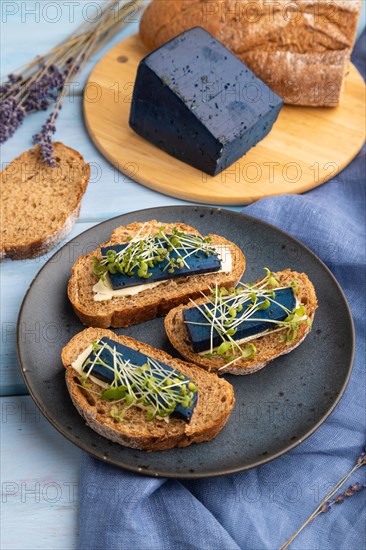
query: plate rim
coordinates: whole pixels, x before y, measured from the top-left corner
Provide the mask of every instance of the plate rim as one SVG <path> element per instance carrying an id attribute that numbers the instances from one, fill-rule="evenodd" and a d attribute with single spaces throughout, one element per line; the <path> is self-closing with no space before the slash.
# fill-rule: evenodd
<path id="1" fill-rule="evenodd" d="M 68 241 L 50 257 L 33 278 L 24 296 L 18 313 L 16 331 L 16 347 L 19 369 L 30 396 L 43 415 L 52 426 L 68 440 L 82 450 L 97 459 L 128 471 L 149 477 L 177 479 L 201 479 L 233 474 L 250 470 L 271 462 L 290 452 L 307 439 L 330 417 L 342 398 L 347 387 L 353 371 L 355 355 L 355 344 L 356 338 L 353 317 L 348 301 L 342 288 L 334 275 L 324 262 L 307 246 L 298 239 L 285 231 L 264 220 L 248 214 L 234 211 L 225 208 L 203 205 L 184 205 L 171 205 L 134 210 L 102 221 L 83 231 Z M 178 210 L 183 208 L 192 210 L 221 211 L 229 213 L 239 219 L 245 218 L 250 222 L 256 222 L 284 236 L 308 252 L 313 259 L 318 262 L 332 280 L 344 303 L 351 331 L 351 354 L 346 377 L 338 394 L 330 407 L 305 435 L 271 456 L 259 459 L 248 465 L 200 473 L 196 472 L 188 472 L 177 474 L 160 470 L 151 471 L 123 462 L 114 460 L 108 456 L 103 456 L 92 450 L 81 440 L 77 439 L 53 419 L 52 416 L 38 400 L 28 379 L 27 371 L 24 367 L 21 354 L 21 340 L 20 329 L 23 311 L 27 301 L 28 296 L 42 271 L 49 265 L 55 256 L 76 239 L 100 226 L 121 218 L 123 216 L 149 212 L 158 212 L 162 210 Z"/>

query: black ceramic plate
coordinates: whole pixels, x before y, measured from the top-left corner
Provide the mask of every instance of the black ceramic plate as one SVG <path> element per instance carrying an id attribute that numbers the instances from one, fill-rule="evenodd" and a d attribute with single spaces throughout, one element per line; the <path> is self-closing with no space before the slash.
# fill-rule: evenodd
<path id="1" fill-rule="evenodd" d="M 330 272 L 316 256 L 299 242 L 278 229 L 248 216 L 221 209 L 191 206 L 178 206 L 145 210 L 123 215 L 102 223 L 78 236 L 57 252 L 37 275 L 25 297 L 18 320 L 18 353 L 23 376 L 31 395 L 42 412 L 63 435 L 84 450 L 101 459 L 127 469 L 148 475 L 188 478 L 212 476 L 231 473 L 255 467 L 276 458 L 293 448 L 314 432 L 330 414 L 340 399 L 346 386 L 352 369 L 354 349 L 354 333 L 351 315 L 343 292 Z M 226 427 L 213 441 L 180 449 L 150 453 L 130 449 L 108 441 L 87 427 L 72 404 L 66 388 L 60 355 L 63 347 L 73 335 L 83 329 L 67 299 L 66 290 L 72 265 L 79 256 L 95 248 L 99 243 L 107 240 L 115 227 L 135 221 L 146 221 L 154 218 L 164 222 L 182 221 L 197 228 L 202 234 L 213 233 L 222 235 L 236 243 L 246 253 L 247 265 L 244 280 L 251 281 L 262 276 L 264 265 L 275 271 L 290 267 L 294 270 L 306 272 L 315 286 L 319 302 L 313 329 L 302 345 L 290 354 L 277 359 L 261 371 L 249 376 L 226 376 L 235 388 L 236 402 L 235 407 Z M 116 330 L 176 355 L 166 337 L 161 318 L 126 329 Z"/>

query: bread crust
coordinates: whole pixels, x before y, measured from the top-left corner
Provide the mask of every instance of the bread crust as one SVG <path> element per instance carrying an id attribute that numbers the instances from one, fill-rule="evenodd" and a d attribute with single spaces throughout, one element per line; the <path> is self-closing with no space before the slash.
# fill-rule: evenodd
<path id="1" fill-rule="evenodd" d="M 212 244 L 218 244 L 228 246 L 232 254 L 233 266 L 231 273 L 217 273 L 172 279 L 150 290 L 148 289 L 133 297 L 114 297 L 111 301 L 99 302 L 94 302 L 93 286 L 98 282 L 98 278 L 93 274 L 93 257 L 101 257 L 101 247 L 126 242 L 129 235 L 133 236 L 144 226 L 141 236 L 150 230 L 154 233 L 158 232 L 160 227 L 164 225 L 167 232 L 175 227 L 187 233 L 199 235 L 198 231 L 183 223 L 170 224 L 153 220 L 145 223 L 137 222 L 118 228 L 113 232 L 110 240 L 88 254 L 80 257 L 73 266 L 72 273 L 68 286 L 68 296 L 76 314 L 84 325 L 102 328 L 114 327 L 112 328 L 126 327 L 150 320 L 164 315 L 173 308 L 194 298 L 200 297 L 202 292 L 208 293 L 210 284 L 217 282 L 222 285 L 233 286 L 240 280 L 245 268 L 245 259 L 241 250 L 233 243 L 221 237 L 214 235 L 209 235 L 212 239 Z"/>
<path id="2" fill-rule="evenodd" d="M 191 345 L 183 316 L 183 310 L 194 306 L 190 304 L 181 306 L 170 311 L 165 320 L 165 330 L 170 341 L 176 350 L 187 360 L 211 372 L 222 374 L 246 375 L 251 374 L 261 369 L 274 359 L 290 352 L 301 344 L 310 330 L 306 322 L 300 325 L 296 339 L 291 345 L 280 343 L 278 334 L 276 333 L 253 340 L 257 350 L 254 358 L 242 359 L 226 368 L 221 368 L 228 362 L 221 356 L 207 358 L 195 352 Z M 289 285 L 292 281 L 296 280 L 298 284 L 298 299 L 304 306 L 308 317 L 313 321 L 317 305 L 317 300 L 315 290 L 307 275 L 287 269 L 273 274 L 281 285 Z M 208 300 L 203 298 L 196 302 L 198 306 Z"/>
<path id="3" fill-rule="evenodd" d="M 68 156 L 73 162 L 79 162 L 82 173 L 82 177 L 75 183 L 75 187 L 72 191 L 73 196 L 72 205 L 65 211 L 56 228 L 52 225 L 53 208 L 48 209 L 49 215 L 48 224 L 42 230 L 42 236 L 37 238 L 31 237 L 24 238 L 23 242 L 13 241 L 7 235 L 7 219 L 2 220 L 2 230 L 0 256 L 0 261 L 7 257 L 13 260 L 22 259 L 31 259 L 45 254 L 53 248 L 68 235 L 79 216 L 82 198 L 86 190 L 90 175 L 90 166 L 84 160 L 81 154 L 59 142 L 54 142 L 54 156 L 63 157 Z M 44 170 L 45 174 L 50 173 L 53 169 L 43 164 L 40 156 L 39 145 L 20 155 L 1 173 L 1 181 L 2 193 L 9 195 L 9 189 L 6 183 L 8 178 L 12 180 L 14 171 L 18 181 L 23 185 L 27 184 L 28 172 L 21 167 L 27 165 L 27 160 L 32 168 L 34 162 L 39 162 L 39 170 Z M 3 205 L 3 214 L 5 219 L 6 206 Z M 21 204 L 21 188 L 18 199 Z M 20 176 L 18 172 L 16 167 L 20 167 Z M 42 192 L 41 186 L 38 192 Z M 12 183 L 12 190 L 15 184 Z"/>
<path id="4" fill-rule="evenodd" d="M 291 2 L 284 0 L 269 1 L 265 0 L 218 0 L 214 2 L 203 0 L 153 0 L 144 13 L 140 25 L 140 36 L 148 49 L 155 49 L 184 31 L 196 26 L 203 27 L 228 48 L 289 104 L 312 106 L 335 106 L 339 103 L 356 33 L 358 19 L 362 5 L 361 0 L 334 0 L 330 2 L 323 0 L 295 0 Z"/>
<path id="5" fill-rule="evenodd" d="M 211 440 L 220 432 L 225 425 L 232 411 L 235 401 L 233 388 L 228 382 L 195 366 L 178 359 L 174 359 L 166 353 L 129 337 L 123 336 L 116 336 L 111 330 L 88 328 L 75 336 L 65 347 L 62 352 L 62 361 L 66 369 L 66 383 L 73 403 L 80 414 L 86 421 L 87 425 L 104 437 L 122 445 L 146 451 L 158 451 L 165 450 L 175 447 L 184 447 L 191 444 Z M 167 424 L 162 418 L 156 418 L 150 422 L 145 422 L 145 413 L 136 407 L 132 407 L 126 414 L 124 422 L 116 423 L 108 413 L 112 405 L 91 394 L 88 396 L 87 391 L 78 383 L 77 376 L 70 364 L 95 340 L 105 336 L 110 338 L 148 355 L 177 369 L 191 378 L 198 387 L 198 401 L 189 424 L 173 416 Z M 98 389 L 98 385 L 91 389 Z"/>

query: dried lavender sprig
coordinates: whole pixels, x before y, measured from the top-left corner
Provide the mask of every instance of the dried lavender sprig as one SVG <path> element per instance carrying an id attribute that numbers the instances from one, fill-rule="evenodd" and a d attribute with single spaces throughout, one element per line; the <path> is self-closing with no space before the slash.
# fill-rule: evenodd
<path id="1" fill-rule="evenodd" d="M 66 61 L 66 65 L 68 65 L 60 98 L 59 98 L 54 110 L 48 119 L 45 125 L 43 125 L 41 132 L 33 136 L 34 141 L 39 144 L 41 150 L 42 160 L 47 163 L 52 167 L 56 167 L 56 163 L 53 154 L 52 136 L 55 132 L 56 129 L 54 124 L 62 105 L 63 98 L 66 93 L 66 85 L 71 79 L 73 75 L 80 71 L 82 67 L 90 55 L 99 39 L 99 35 L 105 33 L 104 26 L 100 25 L 94 34 L 89 34 L 86 38 L 84 45 L 77 54 L 75 59 L 71 57 Z M 104 15 L 106 20 L 111 18 L 106 9 Z M 112 2 L 112 8 L 119 4 L 119 0 Z M 130 2 L 127 7 L 131 5 Z"/>
<path id="2" fill-rule="evenodd" d="M 361 491 L 366 488 L 366 483 L 364 483 L 356 482 L 348 487 L 344 492 L 338 495 L 329 503 L 330 509 L 334 504 L 338 504 L 342 503 L 348 498 Z"/>
<path id="3" fill-rule="evenodd" d="M 62 105 L 62 101 L 66 91 L 66 84 L 71 80 L 72 76 L 80 70 L 82 65 L 86 61 L 90 49 L 98 39 L 98 31 L 93 36 L 88 39 L 75 59 L 69 58 L 69 66 L 60 97 L 54 110 L 43 127 L 40 133 L 33 136 L 34 142 L 39 144 L 43 162 L 47 163 L 54 168 L 56 164 L 53 154 L 52 135 L 56 132 L 55 122 Z"/>
<path id="4" fill-rule="evenodd" d="M 343 503 L 347 499 L 366 488 L 366 483 L 357 482 L 347 487 L 347 489 L 340 493 L 335 497 L 325 502 L 322 507 L 319 511 L 314 517 L 316 517 L 322 513 L 325 513 L 331 510 L 334 505 Z"/>
<path id="5" fill-rule="evenodd" d="M 342 478 L 324 498 L 311 515 L 293 535 L 281 546 L 279 550 L 286 550 L 293 541 L 310 522 L 322 513 L 328 512 L 332 507 L 334 503 L 339 503 L 343 502 L 345 498 L 352 496 L 364 488 L 366 488 L 366 484 L 357 483 L 348 487 L 345 491 L 332 500 L 334 496 L 353 474 L 355 472 L 362 466 L 366 465 L 366 444 L 365 446 L 365 450 L 361 453 L 351 471 Z M 336 502 L 334 501 L 338 498 L 341 499 Z"/>
<path id="6" fill-rule="evenodd" d="M 51 65 L 39 80 L 28 86 L 23 98 L 23 87 L 19 86 L 15 89 L 15 93 L 2 101 L 0 108 L 0 143 L 2 144 L 11 137 L 22 123 L 24 119 L 29 113 L 41 110 L 47 110 L 51 104 L 57 99 L 58 92 L 62 89 L 65 83 L 65 74 L 61 73 L 57 66 Z M 15 75 L 9 75 L 9 82 L 21 82 L 21 79 Z"/>
<path id="7" fill-rule="evenodd" d="M 64 44 L 52 50 L 44 56 L 39 56 L 27 65 L 20 74 L 12 75 L 8 75 L 8 80 L 3 84 L 4 88 L 1 98 L 2 100 L 11 95 L 18 96 L 21 91 L 23 99 L 30 87 L 39 85 L 48 71 L 52 71 L 57 66 L 61 68 L 65 65 L 68 70 L 68 60 L 78 53 L 81 45 L 83 41 L 82 36 L 78 36 L 70 43 L 66 40 Z M 27 76 L 27 73 L 37 65 L 37 70 Z"/>
<path id="8" fill-rule="evenodd" d="M 83 41 L 88 38 L 102 25 L 106 27 L 105 32 L 112 27 L 112 32 L 115 25 L 115 15 L 120 15 L 125 9 L 128 15 L 132 6 L 138 7 L 143 2 L 139 0 L 129 0 L 125 5 L 118 7 L 116 14 L 112 11 L 120 4 L 120 0 L 114 0 L 112 1 L 107 1 L 102 9 L 100 16 L 91 22 L 85 21 L 62 42 L 58 45 L 50 50 L 47 54 L 38 56 L 30 62 L 21 66 L 16 72 L 16 77 L 19 78 L 23 77 L 24 82 L 27 79 L 31 82 L 39 77 L 38 70 L 29 76 L 25 77 L 34 67 L 44 66 L 45 68 L 52 63 L 59 63 L 66 53 L 79 48 Z M 8 75 L 8 81 L 2 85 L 13 84 L 11 80 L 12 75 Z M 13 87 L 6 86 L 6 92 L 13 91 Z M 113 34 L 118 29 L 114 29 Z"/>
<path id="9" fill-rule="evenodd" d="M 34 135 L 33 138 L 34 142 L 39 144 L 41 150 L 42 158 L 43 162 L 48 163 L 53 169 L 56 165 L 55 159 L 53 158 L 53 154 L 52 135 L 56 132 L 56 127 L 54 121 L 57 117 L 57 113 L 51 121 L 52 115 L 48 118 L 46 122 L 42 127 L 42 129 L 40 133 Z"/>
<path id="10" fill-rule="evenodd" d="M 70 55 L 70 54 L 75 48 L 75 44 L 71 46 L 65 43 L 62 50 L 56 54 L 52 54 L 52 50 L 45 56 L 38 56 L 21 71 L 19 69 L 15 75 L 8 75 L 8 80 L 3 83 L 4 89 L 1 94 L 1 99 L 3 100 L 11 95 L 13 96 L 19 93 L 20 90 L 24 90 L 23 95 L 24 96 L 27 89 L 42 78 L 46 72 L 52 65 L 61 67 L 63 66 L 66 54 Z M 13 82 L 11 76 L 17 77 L 17 80 L 13 79 Z M 30 72 L 34 67 L 38 68 L 32 72 Z"/>
<path id="11" fill-rule="evenodd" d="M 93 22 L 85 22 L 62 43 L 51 50 L 45 55 L 39 56 L 26 65 L 20 74 L 12 74 L 0 85 L 0 95 L 2 102 L 0 109 L 0 143 L 3 143 L 13 135 L 28 114 L 41 110 L 46 110 L 53 102 L 57 102 L 54 110 L 42 127 L 41 132 L 35 136 L 35 141 L 40 144 L 44 160 L 52 164 L 52 135 L 54 131 L 54 123 L 61 108 L 62 101 L 67 92 L 67 84 L 81 69 L 90 56 L 96 51 L 118 30 L 127 25 L 126 18 L 134 9 L 142 4 L 143 0 L 130 0 L 121 4 L 121 0 L 114 0 L 105 2 L 100 14 Z"/>
<path id="12" fill-rule="evenodd" d="M 18 78 L 22 74 L 24 81 L 26 76 L 34 67 L 38 67 L 47 63 L 57 62 L 63 57 L 65 52 L 69 51 L 73 48 L 78 47 L 83 40 L 83 37 L 87 36 L 92 33 L 94 28 L 98 26 L 104 14 L 109 10 L 113 10 L 120 2 L 120 0 L 113 0 L 110 4 L 106 3 L 106 6 L 102 10 L 100 17 L 90 22 L 85 21 L 74 31 L 59 44 L 43 55 L 39 55 L 31 61 L 19 67 L 15 72 Z M 8 83 L 12 84 L 11 79 L 12 75 L 8 75 Z M 37 78 L 37 70 L 33 76 Z"/>

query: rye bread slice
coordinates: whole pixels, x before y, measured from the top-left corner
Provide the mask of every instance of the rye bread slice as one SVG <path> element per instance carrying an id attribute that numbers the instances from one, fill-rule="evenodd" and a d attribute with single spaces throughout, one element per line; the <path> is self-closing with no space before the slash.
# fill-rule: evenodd
<path id="1" fill-rule="evenodd" d="M 71 230 L 79 215 L 81 200 L 86 189 L 90 173 L 90 167 L 78 152 L 56 141 L 54 148 L 56 167 L 52 168 L 42 161 L 38 145 L 22 154 L 11 162 L 0 174 L 1 187 L 1 230 L 0 261 L 6 257 L 13 259 L 33 258 L 46 253 L 65 237 Z"/>
<path id="2" fill-rule="evenodd" d="M 172 224 L 152 220 L 145 223 L 137 222 L 117 228 L 112 234 L 110 241 L 101 245 L 95 250 L 79 258 L 74 265 L 68 287 L 68 296 L 78 317 L 84 325 L 102 328 L 115 327 L 126 327 L 165 315 L 171 309 L 183 303 L 187 303 L 190 298 L 199 298 L 203 293 L 208 294 L 210 285 L 235 286 L 242 276 L 245 268 L 245 259 L 241 250 L 234 244 L 222 237 L 215 235 L 210 235 L 213 244 L 224 245 L 229 248 L 232 256 L 232 271 L 228 273 L 216 273 L 171 279 L 152 289 L 147 289 L 134 296 L 114 297 L 110 301 L 98 302 L 94 301 L 93 286 L 99 281 L 93 272 L 93 257 L 102 258 L 100 247 L 116 244 L 121 244 L 128 241 L 129 236 L 133 237 L 144 226 L 141 237 L 151 231 L 153 236 L 163 224 L 167 233 L 175 227 L 187 233 L 199 235 L 198 231 L 187 225 L 179 222 Z"/>
<path id="3" fill-rule="evenodd" d="M 274 359 L 290 352 L 302 343 L 311 328 L 305 323 L 300 324 L 296 339 L 290 345 L 280 342 L 279 333 L 275 333 L 260 337 L 252 341 L 257 349 L 255 357 L 244 358 L 226 368 L 219 369 L 228 362 L 221 356 L 216 356 L 208 358 L 196 353 L 192 348 L 183 316 L 183 310 L 194 306 L 190 304 L 180 306 L 170 311 L 165 320 L 165 327 L 168 338 L 177 351 L 187 360 L 211 372 L 215 372 L 220 374 L 229 373 L 236 375 L 244 375 L 251 374 L 261 369 Z M 318 304 L 315 290 L 307 275 L 287 269 L 273 274 L 283 286 L 290 285 L 292 281 L 296 280 L 298 285 L 297 298 L 304 307 L 307 314 L 312 321 Z M 199 305 L 207 301 L 204 297 L 195 302 Z"/>
<path id="4" fill-rule="evenodd" d="M 166 353 L 129 337 L 115 335 L 111 330 L 88 328 L 76 335 L 65 347 L 62 352 L 62 360 L 66 370 L 66 382 L 72 400 L 77 410 L 91 428 L 99 434 L 119 444 L 138 449 L 149 451 L 157 451 L 180 447 L 213 439 L 224 427 L 232 411 L 235 401 L 233 388 L 227 381 L 181 360 L 173 358 Z M 146 419 L 146 413 L 137 407 L 132 407 L 125 412 L 124 422 L 118 422 L 109 415 L 112 404 L 101 399 L 91 391 L 100 392 L 101 388 L 93 382 L 89 390 L 81 386 L 77 372 L 72 368 L 71 364 L 94 340 L 101 339 L 103 335 L 141 352 L 178 370 L 192 379 L 198 388 L 198 401 L 189 424 L 178 418 L 171 417 L 168 422 L 161 418 L 154 418 L 150 423 Z"/>

